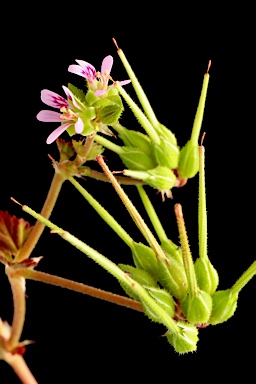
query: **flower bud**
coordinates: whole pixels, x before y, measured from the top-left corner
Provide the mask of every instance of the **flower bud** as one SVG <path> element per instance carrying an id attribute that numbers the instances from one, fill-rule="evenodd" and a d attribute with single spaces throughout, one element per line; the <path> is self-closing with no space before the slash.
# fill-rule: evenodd
<path id="1" fill-rule="evenodd" d="M 163 259 L 158 257 L 158 279 L 162 286 L 173 296 L 178 299 L 182 299 L 186 295 L 188 286 L 185 271 L 183 265 L 175 259 L 170 256 Z"/>
<path id="2" fill-rule="evenodd" d="M 122 264 L 117 265 L 125 272 L 134 280 L 138 282 L 139 284 L 143 286 L 158 287 L 157 282 L 152 277 L 149 273 L 144 270 L 128 265 Z"/>
<path id="3" fill-rule="evenodd" d="M 207 293 L 203 291 L 198 290 L 193 296 L 188 293 L 181 301 L 181 308 L 188 321 L 192 324 L 202 324 L 207 323 L 210 317 L 212 309 L 212 300 L 211 296 Z"/>
<path id="4" fill-rule="evenodd" d="M 228 290 L 223 290 L 215 292 L 212 297 L 213 305 L 211 316 L 209 320 L 209 324 L 215 325 L 226 321 L 231 317 L 232 317 L 237 307 L 238 293 L 236 292 L 232 292 L 232 289 L 226 289 Z"/>
<path id="5" fill-rule="evenodd" d="M 197 283 L 200 289 L 206 292 L 211 295 L 216 291 L 219 281 L 219 279 L 218 274 L 216 270 L 213 266 L 208 258 L 207 259 L 200 257 L 196 260 L 196 261 L 194 265 L 196 275 Z"/>
<path id="6" fill-rule="evenodd" d="M 129 147 L 125 146 L 121 149 L 125 152 L 119 155 L 122 161 L 127 168 L 131 170 L 146 171 L 155 167 L 155 163 L 152 157 L 139 148 Z"/>
<path id="7" fill-rule="evenodd" d="M 198 329 L 194 326 L 188 323 L 183 322 L 179 321 L 181 322 L 176 322 L 180 329 L 180 332 L 177 332 L 173 333 L 170 331 L 167 332 L 166 335 L 168 342 L 174 347 L 175 351 L 181 354 L 196 351 L 197 347 L 198 337 Z"/>
<path id="8" fill-rule="evenodd" d="M 180 156 L 178 166 L 178 173 L 180 178 L 183 179 L 191 178 L 195 176 L 199 170 L 199 147 L 197 143 L 196 144 L 191 140 L 189 140 L 186 144 L 181 150 L 180 152 Z"/>
<path id="9" fill-rule="evenodd" d="M 158 272 L 158 266 L 157 259 L 155 253 L 151 248 L 147 246 L 142 243 L 139 243 L 133 242 L 132 253 L 133 259 L 136 267 L 149 273 L 153 278 L 157 280 Z"/>
<path id="10" fill-rule="evenodd" d="M 128 170 L 124 170 L 123 174 L 143 181 L 152 187 L 159 190 L 167 190 L 171 189 L 174 185 L 176 180 L 176 177 L 172 170 L 166 167 L 160 166 L 155 167 L 157 168 L 151 169 L 150 169 L 146 172 L 134 171 Z"/>

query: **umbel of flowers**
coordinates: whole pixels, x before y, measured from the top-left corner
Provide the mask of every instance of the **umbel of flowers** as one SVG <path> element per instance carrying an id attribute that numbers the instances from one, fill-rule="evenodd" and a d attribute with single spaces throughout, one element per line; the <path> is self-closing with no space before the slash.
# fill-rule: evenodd
<path id="1" fill-rule="evenodd" d="M 84 77 L 86 81 L 86 91 L 78 89 L 70 83 L 68 87 L 62 86 L 67 98 L 65 98 L 49 90 L 43 90 L 41 94 L 42 101 L 47 105 L 59 110 L 58 112 L 46 110 L 40 111 L 37 116 L 38 120 L 46 122 L 57 122 L 62 123 L 48 136 L 47 144 L 53 143 L 65 130 L 71 136 L 78 134 L 85 136 L 94 135 L 94 140 L 118 154 L 127 169 L 122 170 L 124 175 L 140 180 L 161 192 L 163 199 L 165 195 L 172 197 L 171 189 L 185 184 L 188 178 L 194 177 L 197 173 L 199 165 L 198 146 L 198 140 L 202 123 L 204 109 L 209 78 L 208 69 L 205 75 L 200 99 L 192 131 L 191 137 L 183 148 L 179 147 L 175 136 L 171 131 L 158 121 L 143 91 L 122 51 L 118 50 L 120 56 L 131 80 L 115 82 L 110 75 L 113 63 L 112 56 L 106 56 L 103 60 L 100 73 L 90 63 L 80 60 L 76 60 L 77 64 L 70 65 L 68 69 L 71 73 Z M 120 94 L 126 101 L 146 133 L 125 128 L 118 122 L 124 109 Z M 142 105 L 142 111 L 136 104 L 122 86 L 129 84 L 131 81 Z M 113 130 L 117 133 L 123 144 L 121 146 L 103 137 L 99 133 L 114 137 Z"/>

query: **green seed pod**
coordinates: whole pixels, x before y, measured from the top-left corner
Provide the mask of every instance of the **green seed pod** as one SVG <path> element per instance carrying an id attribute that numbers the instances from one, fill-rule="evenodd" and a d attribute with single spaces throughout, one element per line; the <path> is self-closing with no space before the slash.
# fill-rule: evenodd
<path id="1" fill-rule="evenodd" d="M 129 265 L 119 264 L 119 266 L 124 272 L 128 273 L 131 278 L 136 281 L 141 285 L 143 286 L 158 287 L 156 280 L 147 272 L 144 270 L 139 269 Z"/>
<path id="2" fill-rule="evenodd" d="M 182 264 L 183 264 L 182 252 L 180 247 L 179 247 L 170 240 L 168 238 L 168 241 L 162 241 L 161 246 L 164 250 L 165 251 L 172 257 Z"/>
<path id="3" fill-rule="evenodd" d="M 151 297 L 155 299 L 155 300 L 165 311 L 172 318 L 174 317 L 175 313 L 175 302 L 173 298 L 167 291 L 163 289 L 150 286 L 146 286 L 145 288 Z"/>
<path id="4" fill-rule="evenodd" d="M 188 323 L 182 322 L 176 322 L 180 329 L 180 332 L 175 333 L 171 333 L 169 330 L 166 334 L 167 339 L 170 344 L 174 347 L 175 351 L 181 354 L 184 354 L 190 352 L 196 351 L 197 347 L 198 337 L 198 329 L 194 326 Z"/>
<path id="5" fill-rule="evenodd" d="M 122 161 L 127 168 L 131 170 L 146 171 L 155 167 L 155 163 L 152 157 L 139 148 L 129 147 L 125 146 L 123 147 L 122 148 L 124 152 L 125 153 L 120 154 L 120 157 Z"/>
<path id="6" fill-rule="evenodd" d="M 152 187 L 158 190 L 167 190 L 171 189 L 174 185 L 176 180 L 176 177 L 172 170 L 166 167 L 160 166 L 155 167 L 157 168 L 151 169 L 150 169 L 146 172 L 134 171 L 128 170 L 124 170 L 123 174 L 143 181 Z"/>
<path id="7" fill-rule="evenodd" d="M 158 165 L 166 167 L 171 169 L 175 169 L 178 167 L 179 157 L 179 147 L 176 145 L 165 139 L 161 138 L 160 140 L 160 144 L 158 144 L 154 143 L 153 146 L 155 158 Z"/>
<path id="8" fill-rule="evenodd" d="M 149 274 L 156 280 L 158 279 L 158 265 L 156 256 L 154 252 L 151 248 L 147 246 L 142 243 L 139 243 L 133 242 L 132 253 L 133 259 L 136 267 L 147 272 Z"/>
<path id="9" fill-rule="evenodd" d="M 194 265 L 196 275 L 197 283 L 200 289 L 206 292 L 211 295 L 216 291 L 219 281 L 219 279 L 218 274 L 216 270 L 213 266 L 208 258 L 207 259 L 200 257 L 196 260 L 196 261 Z"/>
<path id="10" fill-rule="evenodd" d="M 212 309 L 212 300 L 211 296 L 207 293 L 203 291 L 198 290 L 198 292 L 192 296 L 188 292 L 181 302 L 181 308 L 188 321 L 192 324 L 203 324 L 207 323 L 210 317 Z"/>
<path id="11" fill-rule="evenodd" d="M 195 143 L 191 140 L 190 139 L 182 149 L 181 148 L 178 166 L 178 173 L 181 179 L 185 179 L 194 177 L 198 172 L 199 170 L 199 147 L 197 143 Z"/>
<path id="12" fill-rule="evenodd" d="M 163 259 L 158 257 L 158 279 L 162 286 L 173 296 L 178 299 L 182 299 L 186 295 L 188 286 L 185 271 L 183 265 L 175 259 L 170 256 Z"/>
<path id="13" fill-rule="evenodd" d="M 223 290 L 215 292 L 212 297 L 213 305 L 212 312 L 211 316 L 209 320 L 209 324 L 215 325 L 226 321 L 231 317 L 233 316 L 235 311 L 237 307 L 238 293 L 233 293 L 231 288 L 226 290 Z"/>

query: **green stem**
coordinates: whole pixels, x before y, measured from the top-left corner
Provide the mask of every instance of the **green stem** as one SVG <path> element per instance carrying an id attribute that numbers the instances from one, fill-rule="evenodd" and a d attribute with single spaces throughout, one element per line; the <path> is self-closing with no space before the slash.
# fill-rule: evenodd
<path id="1" fill-rule="evenodd" d="M 158 125 L 159 123 L 151 106 L 146 95 L 137 78 L 123 52 L 117 45 L 115 39 L 114 42 L 118 50 L 117 51 L 120 58 L 130 78 L 135 91 L 140 102 L 147 117 L 151 123 L 154 127 Z"/>
<path id="2" fill-rule="evenodd" d="M 131 249 L 133 245 L 133 240 L 128 234 L 121 226 L 98 202 L 72 177 L 70 177 L 69 180 L 88 202 L 96 211 L 101 217 L 117 234 Z"/>
<path id="3" fill-rule="evenodd" d="M 209 62 L 208 68 L 206 73 L 204 76 L 203 84 L 200 97 L 199 102 L 194 121 L 192 130 L 191 139 L 194 145 L 197 145 L 202 124 L 204 112 L 206 98 L 209 81 L 209 73 L 208 73 L 210 66 L 211 62 Z"/>
<path id="4" fill-rule="evenodd" d="M 49 218 L 56 202 L 61 189 L 62 185 L 65 180 L 61 174 L 55 172 L 46 200 L 41 211 L 41 215 L 45 217 L 45 218 Z M 38 221 L 33 228 L 28 238 L 18 253 L 14 261 L 18 263 L 28 258 L 36 245 L 45 227 L 44 224 Z"/>
<path id="5" fill-rule="evenodd" d="M 242 275 L 231 288 L 232 293 L 239 293 L 241 290 L 248 282 L 252 277 L 256 275 L 256 261 L 254 261 L 251 265 Z"/>
<path id="6" fill-rule="evenodd" d="M 157 235 L 161 243 L 166 241 L 167 242 L 169 241 L 167 236 L 160 221 L 152 204 L 150 200 L 143 187 L 141 186 L 137 186 L 138 191 L 145 209 L 148 215 Z"/>
<path id="7" fill-rule="evenodd" d="M 9 345 L 11 351 L 15 347 L 20 340 L 24 324 L 25 318 L 26 309 L 25 296 L 25 279 L 21 277 L 12 277 L 12 268 L 7 266 L 6 269 L 6 273 L 8 277 L 11 286 L 13 298 L 14 311 L 11 330 L 11 334 L 9 340 Z"/>
<path id="8" fill-rule="evenodd" d="M 182 211 L 182 208 L 180 204 L 175 204 L 175 213 L 178 226 L 179 233 L 182 252 L 183 261 L 185 272 L 187 277 L 188 285 L 188 293 L 189 293 L 191 297 L 193 297 L 197 294 L 198 290 L 198 289 L 194 267 L 192 256 L 190 250 L 185 224 Z"/>
<path id="9" fill-rule="evenodd" d="M 27 279 L 38 281 L 68 289 L 77 292 L 88 295 L 92 297 L 100 299 L 136 310 L 142 312 L 143 312 L 141 304 L 139 302 L 126 297 L 115 294 L 90 286 L 60 277 L 49 274 L 42 272 L 29 269 L 18 269 L 13 273 L 17 276 L 21 276 Z"/>
<path id="10" fill-rule="evenodd" d="M 103 137 L 97 134 L 96 134 L 94 138 L 94 140 L 106 148 L 107 148 L 117 154 L 120 155 L 124 154 L 124 151 L 121 146 L 115 144 Z"/>
<path id="11" fill-rule="evenodd" d="M 101 167 L 108 177 L 115 189 L 128 211 L 138 228 L 141 232 L 147 241 L 150 246 L 158 256 L 165 260 L 166 258 L 165 254 L 150 230 L 137 210 L 129 198 L 119 184 L 109 169 L 104 161 L 102 156 L 97 156 L 97 160 Z"/>
<path id="12" fill-rule="evenodd" d="M 199 256 L 203 259 L 208 260 L 207 251 L 207 218 L 206 201 L 205 178 L 205 148 L 200 145 L 199 150 L 200 157 L 199 155 L 199 202 L 198 217 L 199 239 Z"/>
<path id="13" fill-rule="evenodd" d="M 152 142 L 156 144 L 160 144 L 160 140 L 159 137 L 151 123 L 141 110 L 132 99 L 129 95 L 118 82 L 115 82 L 115 86 L 123 97 L 131 109 L 143 128 L 144 128 L 146 132 L 152 141 Z"/>
<path id="14" fill-rule="evenodd" d="M 104 173 L 93 170 L 88 167 L 83 167 L 82 177 L 83 176 L 85 176 L 90 177 L 97 180 L 106 182 L 110 182 L 106 175 Z M 144 184 L 143 181 L 139 180 L 129 177 L 120 176 L 116 176 L 117 181 L 121 184 L 126 185 L 142 185 Z"/>
<path id="15" fill-rule="evenodd" d="M 123 284 L 127 286 L 142 300 L 171 332 L 176 333 L 180 333 L 181 331 L 174 320 L 151 298 L 145 289 L 132 279 L 115 264 L 110 260 L 69 233 L 58 227 L 42 216 L 37 213 L 27 206 L 22 206 L 23 210 L 42 222 L 51 229 L 53 233 L 57 233 L 59 235 L 65 240 L 85 254 L 106 270 L 111 274 L 119 281 Z"/>

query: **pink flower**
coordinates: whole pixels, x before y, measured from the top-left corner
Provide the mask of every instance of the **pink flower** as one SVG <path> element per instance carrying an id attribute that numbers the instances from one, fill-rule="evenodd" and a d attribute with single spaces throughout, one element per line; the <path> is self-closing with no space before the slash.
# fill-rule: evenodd
<path id="1" fill-rule="evenodd" d="M 74 125 L 76 133 L 81 133 L 84 128 L 84 124 L 82 119 L 77 115 L 77 111 L 81 110 L 81 108 L 75 100 L 73 95 L 67 87 L 63 86 L 63 89 L 66 94 L 67 98 L 66 99 L 54 92 L 45 89 L 41 91 L 41 99 L 45 104 L 49 106 L 60 110 L 60 112 L 57 112 L 49 110 L 43 110 L 38 113 L 36 117 L 39 121 L 46 122 L 61 122 L 62 124 L 51 133 L 48 137 L 46 143 L 50 144 L 56 140 L 64 131 L 72 125 Z"/>
<path id="2" fill-rule="evenodd" d="M 110 74 L 113 64 L 113 57 L 109 55 L 104 58 L 102 62 L 101 68 L 101 72 L 96 72 L 96 69 L 90 64 L 84 61 L 80 60 L 75 60 L 79 65 L 70 65 L 68 69 L 69 72 L 76 74 L 83 77 L 87 79 L 88 85 L 91 89 L 95 91 L 95 96 L 101 96 L 109 89 L 114 87 L 114 85 L 108 86 L 108 82 L 110 78 L 112 81 Z M 125 85 L 131 82 L 131 80 L 125 80 L 118 83 L 121 85 Z"/>

